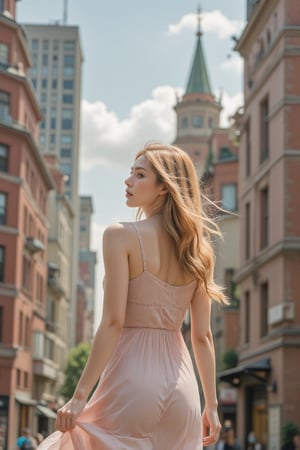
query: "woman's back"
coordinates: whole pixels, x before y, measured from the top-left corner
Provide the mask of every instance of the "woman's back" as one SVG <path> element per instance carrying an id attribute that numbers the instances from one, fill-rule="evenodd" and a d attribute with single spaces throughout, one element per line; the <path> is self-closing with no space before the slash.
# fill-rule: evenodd
<path id="1" fill-rule="evenodd" d="M 186 311 L 190 303 L 197 284 L 195 280 L 188 279 L 179 265 L 171 241 L 159 225 L 160 218 L 156 217 L 151 220 L 130 224 L 134 237 L 132 246 L 133 248 L 129 264 L 131 266 L 125 322 L 125 328 L 149 328 L 179 331 Z M 173 274 L 177 274 L 177 279 Z"/>

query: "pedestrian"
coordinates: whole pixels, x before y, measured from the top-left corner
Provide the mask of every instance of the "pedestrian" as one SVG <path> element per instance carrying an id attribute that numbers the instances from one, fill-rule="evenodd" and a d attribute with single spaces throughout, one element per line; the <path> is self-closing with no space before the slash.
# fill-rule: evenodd
<path id="1" fill-rule="evenodd" d="M 22 432 L 22 434 L 17 440 L 16 446 L 18 449 L 25 450 L 33 450 L 37 448 L 37 443 L 36 441 L 31 434 L 31 430 L 28 428 L 24 428 Z"/>
<path id="2" fill-rule="evenodd" d="M 215 362 L 214 346 L 210 326 L 211 298 L 225 304 L 227 300 L 222 289 L 213 281 L 214 257 L 211 241 L 212 236 L 219 233 L 217 226 L 204 214 L 196 171 L 190 157 L 179 148 L 152 143 L 137 154 L 130 175 L 125 182 L 127 206 L 138 208 L 138 221 L 121 223 L 109 226 L 103 234 L 103 253 L 105 270 L 103 315 L 87 362 L 72 398 L 58 410 L 56 424 L 58 430 L 40 444 L 39 449 L 86 449 L 199 450 L 218 441 L 221 427 L 217 410 Z M 191 312 L 191 335 L 194 354 L 202 385 L 205 402 L 201 420 L 199 393 L 192 362 L 180 331 L 187 308 Z M 100 376 L 97 387 L 88 403 L 88 397 Z"/>

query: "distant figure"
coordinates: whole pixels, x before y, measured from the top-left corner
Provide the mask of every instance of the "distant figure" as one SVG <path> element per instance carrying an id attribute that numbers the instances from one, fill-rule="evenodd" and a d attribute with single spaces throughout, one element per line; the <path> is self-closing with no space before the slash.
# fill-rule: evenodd
<path id="1" fill-rule="evenodd" d="M 291 437 L 290 441 L 287 442 L 282 445 L 281 450 L 300 450 L 300 433 L 297 431 L 295 431 Z"/>
<path id="2" fill-rule="evenodd" d="M 247 450 L 255 450 L 255 447 L 257 443 L 255 433 L 254 431 L 250 431 L 248 435 L 248 440 L 247 438 L 248 444 Z"/>
<path id="3" fill-rule="evenodd" d="M 23 433 L 17 440 L 17 441 L 16 445 L 18 449 L 25 450 L 34 450 L 37 448 L 37 444 L 35 439 L 31 436 L 31 431 L 29 428 L 25 428 L 23 429 Z"/>
<path id="4" fill-rule="evenodd" d="M 224 450 L 239 450 L 240 448 L 239 444 L 236 441 L 233 428 L 230 428 L 226 430 L 225 435 Z"/>

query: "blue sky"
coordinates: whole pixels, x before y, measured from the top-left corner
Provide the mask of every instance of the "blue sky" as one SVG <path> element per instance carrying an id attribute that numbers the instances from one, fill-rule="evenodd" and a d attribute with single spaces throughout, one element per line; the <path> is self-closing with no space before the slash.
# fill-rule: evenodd
<path id="1" fill-rule="evenodd" d="M 134 219 L 134 212 L 125 207 L 124 180 L 128 175 L 134 156 L 140 147 L 150 140 L 158 140 L 171 143 L 175 136 L 176 117 L 173 108 L 175 101 L 175 93 L 182 94 L 186 86 L 195 47 L 196 15 L 198 3 L 190 0 L 154 0 L 150 1 L 132 0 L 115 2 L 94 0 L 68 0 L 68 25 L 79 25 L 84 56 L 82 86 L 80 169 L 80 194 L 92 195 L 95 212 L 92 233 L 92 247 L 99 252 L 99 282 L 102 276 L 101 243 L 103 229 L 112 222 Z M 202 16 L 203 43 L 212 89 L 218 95 L 223 92 L 222 126 L 226 124 L 226 119 L 242 102 L 242 61 L 233 50 L 232 35 L 240 35 L 245 19 L 245 0 L 206 0 L 201 2 Z M 63 16 L 63 0 L 23 0 L 17 3 L 17 21 L 27 23 L 52 23 L 57 20 L 61 21 Z"/>

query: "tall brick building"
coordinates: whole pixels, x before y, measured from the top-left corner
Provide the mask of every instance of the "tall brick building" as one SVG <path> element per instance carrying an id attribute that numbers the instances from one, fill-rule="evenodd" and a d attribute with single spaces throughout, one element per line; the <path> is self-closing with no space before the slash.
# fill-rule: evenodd
<path id="1" fill-rule="evenodd" d="M 241 139 L 239 179 L 240 186 L 241 238 L 240 268 L 237 277 L 241 298 L 240 337 L 239 348 L 239 366 L 221 374 L 221 379 L 238 387 L 238 437 L 246 446 L 246 435 L 253 429 L 257 438 L 264 448 L 275 450 L 280 448 L 280 433 L 282 425 L 291 420 L 300 425 L 300 397 L 299 382 L 300 360 L 300 201 L 300 129 L 299 125 L 300 107 L 300 2 L 296 0 L 269 0 L 253 1 L 247 0 L 247 24 L 236 46 L 245 61 L 244 85 L 245 105 Z"/>
<path id="2" fill-rule="evenodd" d="M 34 407 L 37 402 L 32 399 L 32 394 L 34 375 L 32 358 L 34 333 L 43 333 L 45 328 L 47 268 L 47 244 L 48 236 L 47 203 L 48 191 L 54 187 L 52 179 L 38 150 L 36 144 L 38 137 L 38 123 L 42 117 L 32 88 L 26 75 L 30 63 L 30 59 L 23 30 L 15 20 L 15 0 L 2 0 L 0 4 L 0 164 L 0 392 L 0 449 L 13 448 L 16 437 L 24 426 L 31 426 L 34 415 L 38 410 Z"/>

